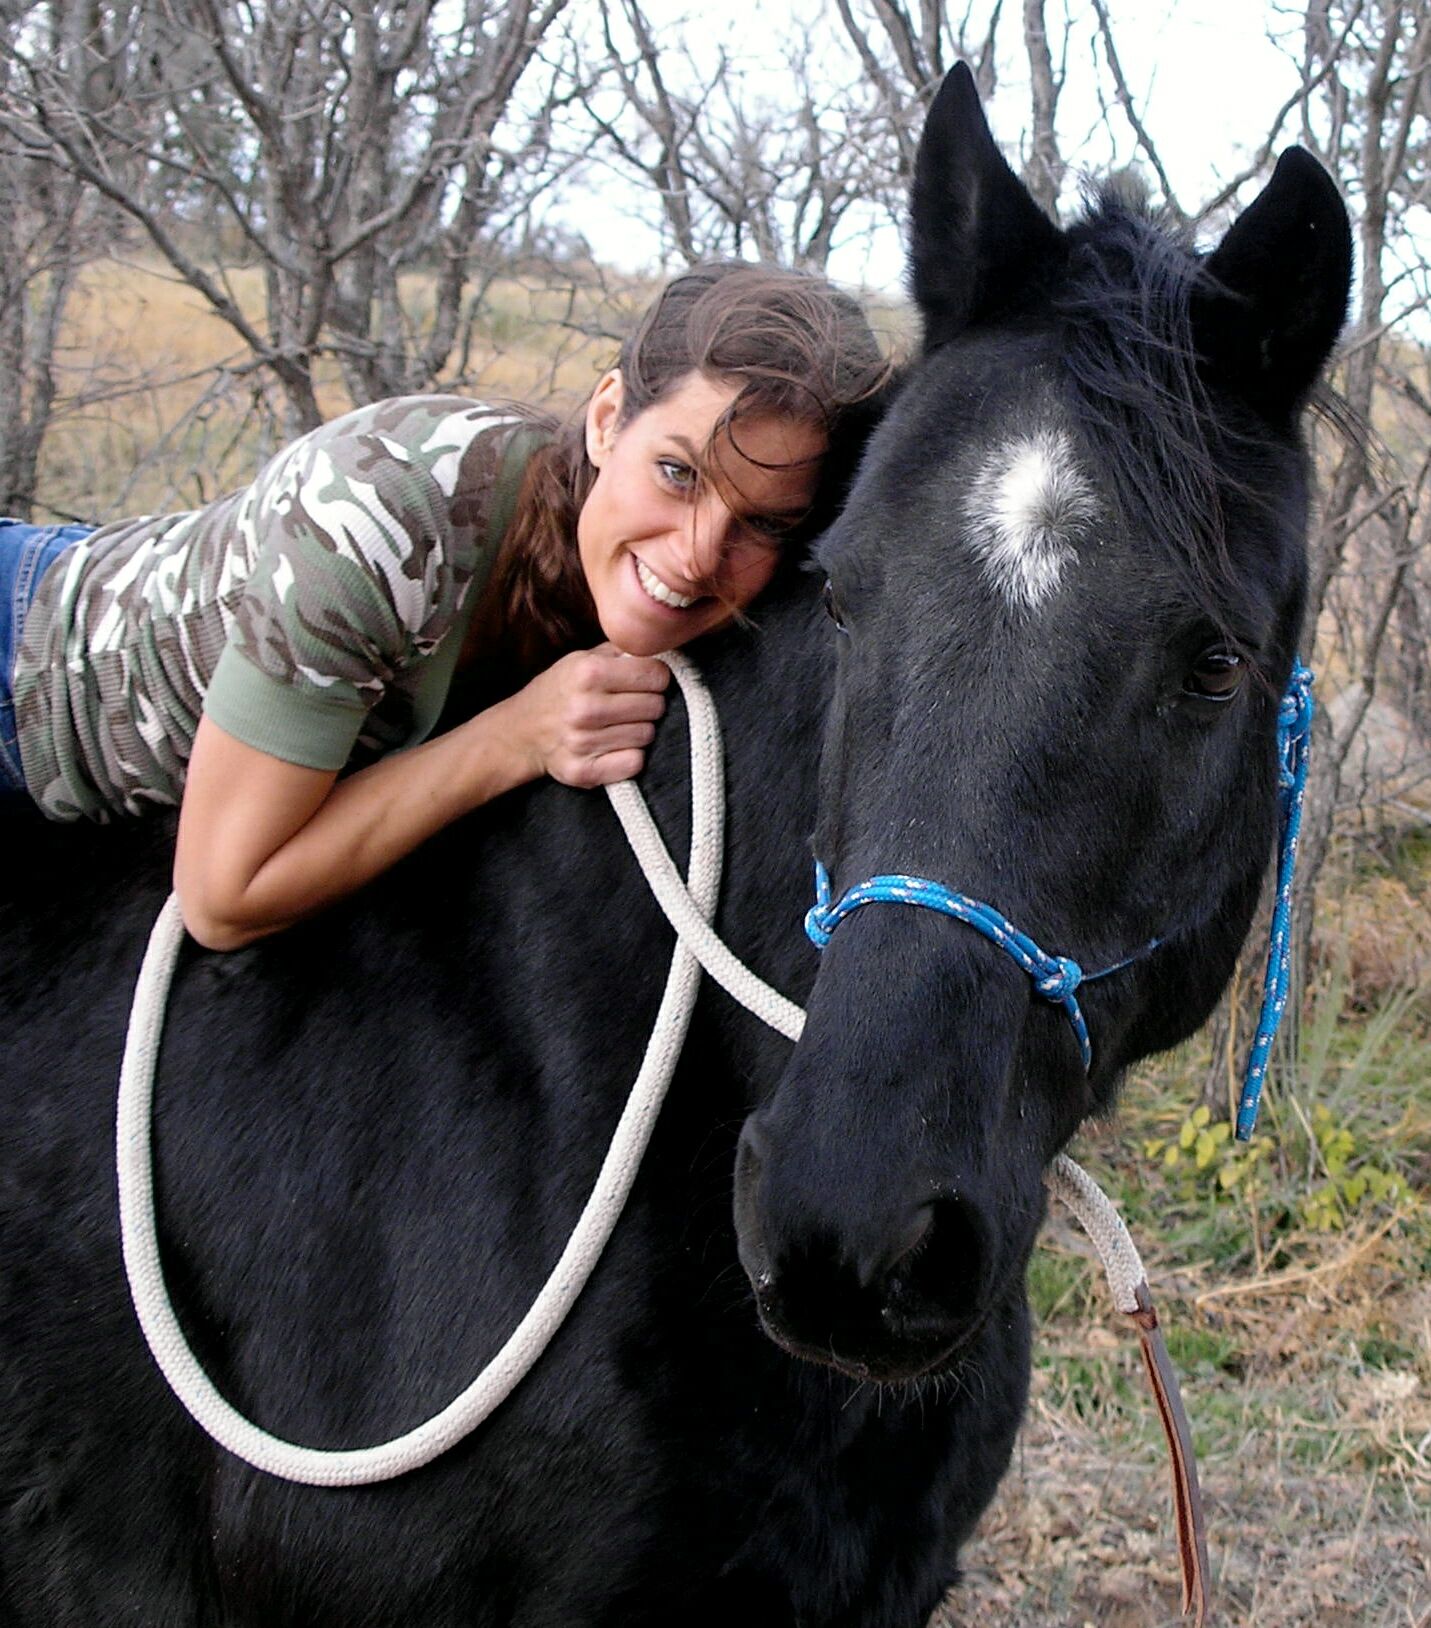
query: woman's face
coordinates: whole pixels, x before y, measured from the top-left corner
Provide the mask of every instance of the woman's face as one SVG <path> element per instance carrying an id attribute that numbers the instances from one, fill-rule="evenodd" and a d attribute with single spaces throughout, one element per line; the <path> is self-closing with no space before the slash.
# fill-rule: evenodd
<path id="1" fill-rule="evenodd" d="M 776 570 L 782 536 L 804 517 L 813 501 L 826 438 L 821 428 L 805 420 L 777 415 L 741 415 L 732 438 L 724 428 L 711 442 L 713 428 L 737 394 L 738 386 L 693 372 L 663 399 L 622 424 L 623 386 L 619 371 L 605 375 L 587 405 L 586 450 L 598 473 L 577 520 L 579 555 L 602 629 L 609 641 L 630 654 L 650 655 L 676 647 L 728 621 L 765 587 Z"/>

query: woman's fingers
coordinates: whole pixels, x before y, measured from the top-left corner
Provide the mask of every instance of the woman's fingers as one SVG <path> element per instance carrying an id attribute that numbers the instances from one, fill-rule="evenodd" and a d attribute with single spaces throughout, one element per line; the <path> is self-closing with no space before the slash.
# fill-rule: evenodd
<path id="1" fill-rule="evenodd" d="M 594 648 L 589 654 L 595 659 L 593 670 L 605 687 L 615 690 L 642 690 L 656 692 L 665 691 L 671 679 L 671 670 L 665 662 L 653 657 L 635 657 L 624 654 L 608 643 Z"/>
<path id="2" fill-rule="evenodd" d="M 644 765 L 644 752 L 637 750 L 624 750 L 607 753 L 588 762 L 591 777 L 587 783 L 590 788 L 632 779 L 640 773 Z"/>
<path id="3" fill-rule="evenodd" d="M 653 657 L 631 657 L 608 644 L 562 658 L 554 667 L 569 666 L 573 682 L 582 687 L 607 690 L 634 690 L 663 691 L 671 683 L 671 670 L 665 662 Z"/>
<path id="4" fill-rule="evenodd" d="M 576 786 L 595 786 L 634 776 L 643 767 L 645 751 L 654 738 L 655 729 L 652 723 L 635 722 L 598 730 L 573 734 L 550 771 L 555 778 Z"/>
<path id="5" fill-rule="evenodd" d="M 568 720 L 574 729 L 585 732 L 599 731 L 611 727 L 636 722 L 654 723 L 664 715 L 665 697 L 642 691 L 585 695 L 572 705 Z"/>
<path id="6" fill-rule="evenodd" d="M 633 747 L 644 749 L 651 744 L 655 736 L 654 724 L 637 722 L 618 726 L 602 731 L 591 740 L 590 755 L 596 756 Z"/>
<path id="7" fill-rule="evenodd" d="M 628 657 L 609 645 L 563 657 L 504 705 L 541 771 L 566 784 L 587 788 L 631 777 L 640 771 L 657 722 L 666 710 L 664 691 L 672 678 L 669 667 L 654 658 Z"/>

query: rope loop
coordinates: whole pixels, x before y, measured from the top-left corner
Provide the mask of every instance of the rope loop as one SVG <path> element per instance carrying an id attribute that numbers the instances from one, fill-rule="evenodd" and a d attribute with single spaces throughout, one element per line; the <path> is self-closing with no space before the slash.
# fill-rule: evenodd
<path id="1" fill-rule="evenodd" d="M 171 894 L 155 924 L 137 982 L 123 1060 L 117 1110 L 116 1156 L 122 1253 L 135 1311 L 152 1355 L 176 1397 L 211 1438 L 256 1469 L 285 1480 L 314 1486 L 349 1487 L 383 1482 L 427 1464 L 476 1429 L 530 1371 L 578 1298 L 620 1217 L 682 1048 L 694 1006 L 700 974 L 700 962 L 684 940 L 678 937 L 650 1041 L 590 1195 L 546 1283 L 484 1369 L 439 1412 L 395 1438 L 365 1447 L 337 1450 L 313 1448 L 272 1436 L 226 1401 L 190 1348 L 168 1295 L 158 1243 L 151 1130 L 154 1081 L 168 992 L 185 934 L 178 900 Z M 719 896 L 725 811 L 722 748 L 714 705 L 688 657 L 666 655 L 687 705 L 691 760 L 692 836 L 688 879 L 680 885 L 697 920 L 708 929 Z M 624 793 L 640 802 L 639 792 L 628 783 L 607 788 L 614 806 Z M 777 1008 L 765 1019 L 778 1027 L 783 1013 Z M 631 837 L 639 859 L 647 861 L 636 836 Z M 653 841 L 670 864 L 652 825 Z"/>

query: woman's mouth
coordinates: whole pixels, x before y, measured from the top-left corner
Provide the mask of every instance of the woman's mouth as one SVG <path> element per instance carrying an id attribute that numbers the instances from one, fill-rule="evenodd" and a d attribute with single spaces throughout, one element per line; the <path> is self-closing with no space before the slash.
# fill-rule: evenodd
<path id="1" fill-rule="evenodd" d="M 684 610 L 698 603 L 698 597 L 682 595 L 668 586 L 637 557 L 633 556 L 639 584 L 648 597 L 662 606 L 676 610 Z"/>

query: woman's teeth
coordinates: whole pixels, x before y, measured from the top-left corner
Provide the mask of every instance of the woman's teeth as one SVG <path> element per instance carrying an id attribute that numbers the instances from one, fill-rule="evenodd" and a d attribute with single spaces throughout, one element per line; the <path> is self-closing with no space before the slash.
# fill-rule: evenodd
<path id="1" fill-rule="evenodd" d="M 695 597 L 680 595 L 668 587 L 638 558 L 635 563 L 638 579 L 645 592 L 656 601 L 671 608 L 685 609 L 697 602 Z"/>

